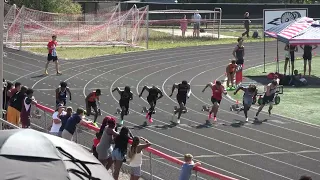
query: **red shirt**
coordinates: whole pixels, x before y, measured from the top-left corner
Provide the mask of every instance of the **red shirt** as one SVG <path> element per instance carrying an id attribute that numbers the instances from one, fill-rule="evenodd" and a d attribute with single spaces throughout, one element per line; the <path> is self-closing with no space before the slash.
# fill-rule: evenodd
<path id="1" fill-rule="evenodd" d="M 99 145 L 100 140 L 96 138 L 94 138 L 93 142 L 93 146 L 96 147 L 97 147 L 98 143 Z"/>
<path id="2" fill-rule="evenodd" d="M 218 87 L 215 85 L 213 85 L 212 88 L 212 97 L 216 99 L 217 100 L 222 100 L 222 95 L 224 91 L 224 88 L 221 84 L 220 88 L 216 88 Z"/>
<path id="3" fill-rule="evenodd" d="M 93 92 L 92 93 L 88 100 L 90 102 L 95 102 L 97 98 L 96 92 L 95 91 Z"/>
<path id="4" fill-rule="evenodd" d="M 51 54 L 52 52 L 52 48 L 53 50 L 54 46 L 57 46 L 57 41 L 49 41 L 47 47 L 48 47 L 48 51 L 50 51 L 47 53 Z"/>

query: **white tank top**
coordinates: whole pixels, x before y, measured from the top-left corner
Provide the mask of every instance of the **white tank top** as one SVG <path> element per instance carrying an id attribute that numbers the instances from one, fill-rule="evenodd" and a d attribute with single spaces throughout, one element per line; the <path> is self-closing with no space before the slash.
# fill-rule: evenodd
<path id="1" fill-rule="evenodd" d="M 138 167 L 142 165 L 142 159 L 143 155 L 142 150 L 141 152 L 134 155 L 133 159 L 131 159 L 129 166 L 132 167 Z"/>

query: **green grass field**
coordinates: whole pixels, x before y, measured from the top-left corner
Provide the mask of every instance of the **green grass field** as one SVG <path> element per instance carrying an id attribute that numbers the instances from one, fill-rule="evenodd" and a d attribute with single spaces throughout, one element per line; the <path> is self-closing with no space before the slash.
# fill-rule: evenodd
<path id="1" fill-rule="evenodd" d="M 284 94 L 280 95 L 281 99 L 281 103 L 275 106 L 273 111 L 274 113 L 286 116 L 308 122 L 316 124 L 320 124 L 320 113 L 319 109 L 320 97 L 320 83 L 319 87 L 315 86 L 309 87 L 284 87 Z M 244 76 L 267 76 L 263 71 L 263 66 L 259 67 L 251 68 L 244 71 Z M 303 73 L 303 60 L 297 60 L 295 64 L 296 68 L 299 72 L 299 73 Z M 277 64 L 274 63 L 266 65 L 266 72 L 275 72 Z M 235 99 L 241 102 L 242 96 L 242 92 L 239 91 L 238 95 L 233 95 L 233 90 L 228 93 Z M 315 57 L 312 61 L 312 66 L 316 67 L 320 66 L 320 57 Z M 320 78 L 320 69 L 314 68 L 311 75 Z M 283 72 L 284 60 L 280 64 L 280 72 Z M 264 87 L 261 86 L 259 87 L 260 93 Z"/>
<path id="2" fill-rule="evenodd" d="M 235 44 L 237 40 L 233 38 L 229 39 L 214 39 L 209 37 L 205 37 L 195 38 L 191 37 L 183 38 L 178 36 L 172 37 L 172 35 L 167 33 L 155 31 L 150 31 L 149 45 L 149 49 L 162 49 L 182 47 L 193 46 L 207 45 L 228 44 Z M 105 55 L 126 53 L 129 52 L 147 50 L 143 48 L 141 48 L 115 47 L 110 46 L 106 47 L 68 47 L 58 46 L 57 51 L 60 58 L 67 59 L 81 59 Z M 41 47 L 24 48 L 25 50 L 40 54 L 47 55 L 47 50 L 45 46 L 43 48 Z M 245 39 L 245 43 L 254 42 L 260 42 L 264 39 L 256 39 L 248 38 L 250 39 Z M 232 37 L 236 32 L 238 37 L 241 32 L 233 31 L 235 32 L 229 32 Z M 274 39 L 265 39 L 268 41 L 272 41 Z M 145 44 L 140 44 L 140 46 L 145 47 Z"/>

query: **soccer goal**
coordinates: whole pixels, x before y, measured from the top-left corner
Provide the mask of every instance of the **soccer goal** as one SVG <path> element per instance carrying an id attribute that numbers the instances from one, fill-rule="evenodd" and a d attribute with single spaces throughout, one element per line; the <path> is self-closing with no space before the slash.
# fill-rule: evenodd
<path id="1" fill-rule="evenodd" d="M 44 12 L 22 7 L 7 31 L 6 40 L 6 45 L 13 48 L 34 47 L 38 46 L 43 47 L 50 40 L 52 35 L 56 35 L 59 44 L 63 46 L 76 46 L 80 47 L 97 46 L 125 46 L 146 47 L 147 43 L 147 22 L 148 6 L 140 8 L 134 6 L 130 9 L 122 12 L 120 4 L 95 14 L 61 14 Z"/>

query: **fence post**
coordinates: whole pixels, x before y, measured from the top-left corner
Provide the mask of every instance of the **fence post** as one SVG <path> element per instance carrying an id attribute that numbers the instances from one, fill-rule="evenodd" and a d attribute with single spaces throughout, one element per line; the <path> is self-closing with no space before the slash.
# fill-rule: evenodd
<path id="1" fill-rule="evenodd" d="M 150 166 L 150 174 L 151 180 L 153 180 L 153 174 L 152 161 L 152 156 L 151 152 L 149 152 Z"/>
<path id="2" fill-rule="evenodd" d="M 150 48 L 149 47 L 149 5 L 147 5 L 147 9 L 146 20 L 146 32 L 147 30 L 146 35 L 146 49 Z"/>
<path id="3" fill-rule="evenodd" d="M 22 50 L 22 45 L 24 30 L 24 18 L 23 13 L 21 17 L 20 28 L 20 32 L 21 30 L 20 35 L 20 43 L 19 50 Z M 24 11 L 22 7 L 20 11 Z"/>
<path id="4" fill-rule="evenodd" d="M 48 130 L 47 117 L 46 111 L 43 110 L 44 119 L 45 123 L 44 121 L 45 125 L 45 132 L 50 132 L 50 130 Z"/>

